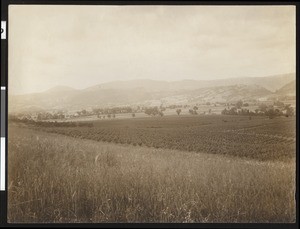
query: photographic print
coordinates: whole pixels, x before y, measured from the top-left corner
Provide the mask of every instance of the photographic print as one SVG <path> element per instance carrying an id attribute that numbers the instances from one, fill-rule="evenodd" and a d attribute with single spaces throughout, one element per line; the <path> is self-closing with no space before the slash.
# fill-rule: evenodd
<path id="1" fill-rule="evenodd" d="M 237 5 L 67 5 L 10 5 L 8 13 L 8 181 L 8 223 L 295 223 L 296 219 L 296 31 L 296 6 L 282 5 L 241 6 Z"/>

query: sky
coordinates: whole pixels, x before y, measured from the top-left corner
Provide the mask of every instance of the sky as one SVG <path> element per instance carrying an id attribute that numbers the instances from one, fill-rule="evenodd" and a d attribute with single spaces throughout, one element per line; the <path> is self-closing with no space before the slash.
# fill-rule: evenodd
<path id="1" fill-rule="evenodd" d="M 14 94 L 40 92 L 59 85 L 69 86 L 78 89 L 82 89 L 102 83 L 119 80 L 146 79 L 173 81 L 186 79 L 205 80 L 239 77 L 261 77 L 279 74 L 292 73 L 296 71 L 296 41 L 295 6 L 99 6 L 9 5 L 9 93 Z"/>

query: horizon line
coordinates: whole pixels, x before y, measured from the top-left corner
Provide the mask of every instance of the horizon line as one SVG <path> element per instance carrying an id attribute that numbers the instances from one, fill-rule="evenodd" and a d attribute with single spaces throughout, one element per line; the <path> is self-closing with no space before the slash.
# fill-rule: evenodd
<path id="1" fill-rule="evenodd" d="M 281 73 L 273 75 L 261 76 L 241 76 L 224 78 L 210 79 L 205 79 L 201 80 L 189 78 L 187 78 L 179 80 L 160 80 L 145 78 L 138 79 L 120 80 L 107 81 L 83 88 L 77 88 L 63 84 L 50 87 L 50 88 L 40 91 L 30 92 L 18 94 L 14 94 L 9 92 L 9 86 L 8 89 L 8 94 L 13 96 L 17 96 L 33 94 L 45 93 L 46 92 L 59 87 L 64 87 L 79 91 L 98 86 L 117 82 L 121 82 L 140 81 L 144 81 L 163 82 L 171 83 L 173 82 L 192 81 L 199 81 L 197 82 L 203 81 L 208 82 L 212 81 L 227 80 L 233 79 L 248 78 L 263 78 L 274 77 L 282 75 L 296 74 L 296 72 L 290 72 L 286 73 Z M 296 80 L 297 76 L 295 79 Z"/>

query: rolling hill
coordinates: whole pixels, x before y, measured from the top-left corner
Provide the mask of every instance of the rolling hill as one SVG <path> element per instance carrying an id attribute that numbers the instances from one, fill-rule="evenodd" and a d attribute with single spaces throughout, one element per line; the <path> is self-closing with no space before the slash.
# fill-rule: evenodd
<path id="1" fill-rule="evenodd" d="M 276 90 L 276 94 L 283 95 L 294 95 L 295 97 L 296 93 L 296 81 L 295 80 L 291 81 L 290 83 L 288 83 L 282 87 L 280 89 Z"/>
<path id="2" fill-rule="evenodd" d="M 212 80 L 191 80 L 187 79 L 179 81 L 160 81 L 145 79 L 141 80 L 117 81 L 110 82 L 97 85 L 86 89 L 87 90 L 110 89 L 131 89 L 142 88 L 145 90 L 153 92 L 154 91 L 160 91 L 164 90 L 169 91 L 195 90 L 201 88 L 206 88 L 220 86 L 227 86 L 239 84 L 248 85 L 258 85 L 267 89 L 273 92 L 279 89 L 283 86 L 288 82 L 295 80 L 295 73 L 285 74 L 272 76 L 260 77 L 250 77 L 232 78 Z"/>
<path id="3" fill-rule="evenodd" d="M 37 93 L 21 95 L 9 95 L 9 113 L 16 112 L 38 110 L 69 110 L 84 109 L 89 107 L 102 106 L 140 105 L 163 104 L 167 105 L 174 104 L 186 104 L 204 102 L 208 101 L 213 102 L 230 102 L 240 100 L 256 100 L 262 98 L 281 96 L 287 93 L 295 93 L 295 74 L 288 74 L 270 77 L 241 78 L 206 81 L 187 80 L 171 82 L 164 81 L 144 80 L 119 81 L 102 84 L 80 90 L 64 86 L 55 87 L 41 93 Z"/>

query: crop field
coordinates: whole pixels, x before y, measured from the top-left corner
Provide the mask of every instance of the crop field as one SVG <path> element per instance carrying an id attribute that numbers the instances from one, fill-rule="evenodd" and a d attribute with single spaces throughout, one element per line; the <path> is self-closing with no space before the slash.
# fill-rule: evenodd
<path id="1" fill-rule="evenodd" d="M 135 118 L 119 120 L 102 120 L 94 121 L 92 127 L 83 126 L 77 127 L 36 127 L 40 130 L 48 132 L 56 133 L 82 139 L 89 139 L 104 142 L 110 142 L 135 146 L 141 146 L 165 149 L 172 149 L 200 153 L 221 154 L 231 156 L 267 161 L 277 160 L 282 161 L 290 160 L 295 157 L 296 147 L 295 141 L 296 137 L 296 121 L 295 117 L 279 117 L 272 119 L 265 117 L 261 117 L 235 116 L 210 115 L 202 116 L 177 116 L 142 118 Z"/>
<path id="2" fill-rule="evenodd" d="M 204 119 L 182 117 L 182 123 L 178 124 L 178 119 L 166 120 L 132 120 L 122 124 L 114 121 L 98 122 L 92 128 L 84 127 L 72 129 L 64 128 L 50 129 L 46 131 L 61 133 L 65 135 L 9 124 L 8 149 L 8 222 L 16 223 L 35 222 L 45 223 L 86 222 L 159 222 L 210 223 L 229 222 L 233 223 L 252 222 L 258 223 L 277 222 L 295 222 L 295 160 L 291 138 L 294 138 L 288 126 L 292 126 L 294 119 L 260 120 L 248 120 L 241 118 L 226 117 L 227 122 L 222 121 L 223 117 L 211 117 Z M 226 146 L 222 141 L 231 141 L 234 147 L 243 148 L 255 151 L 255 147 L 261 147 L 259 138 L 263 139 L 264 147 L 270 146 L 275 152 L 267 155 L 275 158 L 288 157 L 289 161 L 272 160 L 266 161 L 245 159 L 238 157 L 231 157 L 221 154 L 197 153 L 180 150 L 148 147 L 155 143 L 162 144 L 160 137 L 168 144 L 168 148 L 175 146 L 177 140 L 181 144 L 200 145 L 198 141 L 208 147 L 208 140 L 212 143 L 211 150 Z M 126 144 L 115 144 L 113 138 L 120 139 Z M 254 138 L 252 134 L 253 129 L 262 136 Z M 287 149 L 291 150 L 284 154 L 276 149 L 277 146 L 279 150 Z M 134 146 L 140 139 L 143 144 Z M 259 142 L 252 143 L 247 137 Z M 278 147 L 283 143 L 287 145 L 282 148 Z M 258 155 L 251 158 L 263 158 Z M 127 146 L 126 139 L 131 141 Z M 237 137 L 231 135 L 232 131 Z M 276 140 L 281 143 L 276 145 Z M 142 141 L 150 137 L 148 141 Z M 276 157 L 277 153 L 282 157 Z M 106 142 L 102 141 L 106 137 Z M 96 141 L 90 139 L 102 140 Z"/>

